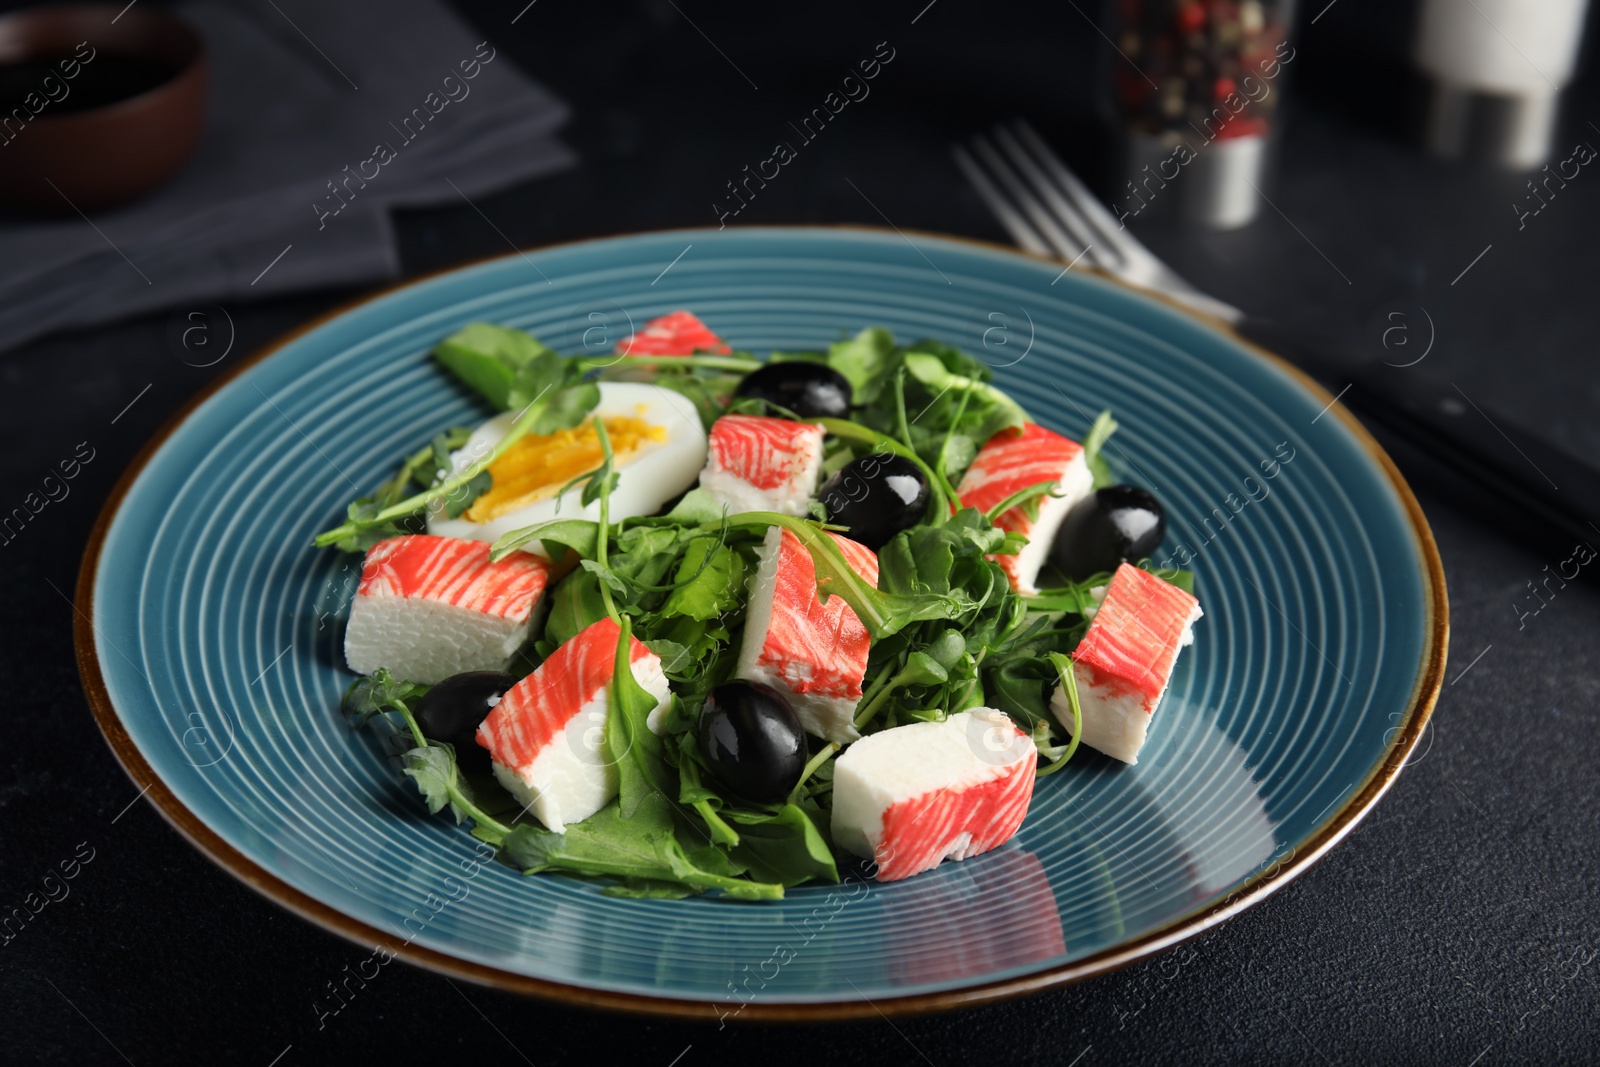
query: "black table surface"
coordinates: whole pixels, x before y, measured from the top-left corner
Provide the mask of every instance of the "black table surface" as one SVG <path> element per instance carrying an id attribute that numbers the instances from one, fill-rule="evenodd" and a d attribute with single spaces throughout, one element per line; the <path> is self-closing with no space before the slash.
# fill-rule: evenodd
<path id="1" fill-rule="evenodd" d="M 648 1020 L 528 1000 L 397 965 L 319 1023 L 325 984 L 367 953 L 258 897 L 191 849 L 135 791 L 101 739 L 85 703 L 73 656 L 71 591 L 88 529 L 122 466 L 167 417 L 229 362 L 198 370 L 172 342 L 175 311 L 46 340 L 0 356 L 0 499 L 8 509 L 86 438 L 97 454 L 61 500 L 0 551 L 0 629 L 11 694 L 0 753 L 0 909 L 20 905 L 61 862 L 92 855 L 56 899 L 0 947 L 0 1060 L 45 1063 L 621 1062 L 683 1067 L 751 1058 L 764 1064 L 879 1063 L 1556 1063 L 1600 1059 L 1600 661 L 1600 599 L 1590 570 L 1556 590 L 1533 616 L 1528 593 L 1571 549 L 1414 455 L 1395 450 L 1434 528 L 1451 591 L 1448 679 L 1420 750 L 1370 816 L 1321 862 L 1260 905 L 1172 952 L 1081 984 L 963 1012 L 798 1028 Z M 463 5 L 484 33 L 573 104 L 581 169 L 477 202 L 403 215 L 398 224 L 408 276 L 522 246 L 651 228 L 713 224 L 725 181 L 768 154 L 788 119 L 806 112 L 881 40 L 897 50 L 867 99 L 852 106 L 733 222 L 855 222 L 1005 239 L 949 161 L 949 139 L 1011 115 L 1030 115 L 1087 171 L 1105 157 L 1088 97 L 1101 41 L 1078 8 L 916 0 L 866 12 L 824 3 L 763 12 L 651 0 L 611 6 L 513 2 Z M 1390 309 L 1423 306 L 1437 331 L 1427 363 L 1472 396 L 1600 462 L 1600 382 L 1594 350 L 1600 176 L 1584 172 L 1518 229 L 1523 179 L 1428 160 L 1391 132 L 1400 93 L 1390 52 L 1364 44 L 1377 5 L 1347 0 L 1301 32 L 1298 83 L 1270 205 L 1254 225 L 1228 235 L 1147 231 L 1148 242 L 1193 280 L 1246 309 L 1310 328 L 1359 359 L 1379 356 Z M 333 292 L 229 307 L 241 355 L 359 293 Z M 1573 87 L 1559 144 L 1600 140 L 1600 98 L 1591 79 Z"/>

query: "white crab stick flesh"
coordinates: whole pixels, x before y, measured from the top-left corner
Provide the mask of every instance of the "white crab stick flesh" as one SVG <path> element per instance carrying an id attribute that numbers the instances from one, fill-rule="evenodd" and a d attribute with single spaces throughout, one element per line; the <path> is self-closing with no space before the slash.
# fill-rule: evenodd
<path id="1" fill-rule="evenodd" d="M 345 633 L 345 656 L 350 669 L 366 675 L 385 667 L 397 677 L 430 685 L 462 671 L 504 670 L 527 637 L 551 575 L 547 561 L 518 551 L 496 563 L 489 560 L 490 545 L 482 542 L 426 535 L 406 535 L 382 541 L 368 551 Z"/>
<path id="2" fill-rule="evenodd" d="M 997 517 L 996 525 L 1009 532 L 1019 532 L 1029 540 L 1018 554 L 991 557 L 1006 573 L 1014 590 L 1026 595 L 1037 591 L 1034 583 L 1067 512 L 1093 490 L 1093 478 L 1080 444 L 1032 422 L 1020 428 L 1004 429 L 989 439 L 981 448 L 956 489 L 963 505 L 986 512 L 1016 493 L 1042 482 L 1054 482 L 1052 494 L 1006 510 Z M 1037 517 L 1029 518 L 1028 509 L 1037 506 Z"/>
<path id="3" fill-rule="evenodd" d="M 834 844 L 874 862 L 878 881 L 898 880 L 934 868 L 946 859 L 963 860 L 993 849 L 1013 837 L 1028 812 L 1035 776 L 1037 750 L 1030 738 L 1000 710 L 979 708 L 955 714 L 940 722 L 913 723 L 872 734 L 844 750 L 835 762 L 832 825 Z"/>
<path id="4" fill-rule="evenodd" d="M 1180 649 L 1192 641 L 1192 625 L 1203 613 L 1194 596 L 1146 571 L 1125 562 L 1116 571 L 1086 633 L 1072 657 L 1072 668 L 1082 716 L 1082 743 L 1126 763 L 1136 764 L 1154 713 L 1167 688 Z M 1058 686 L 1051 703 L 1052 711 L 1069 734 L 1073 731 L 1073 717 L 1064 687 Z"/>
<path id="5" fill-rule="evenodd" d="M 620 628 L 609 616 L 592 624 L 558 647 L 533 673 L 507 691 L 478 729 L 477 743 L 490 751 L 495 777 L 530 812 L 554 833 L 595 813 L 618 794 L 619 780 L 614 758 L 605 742 L 610 687 L 615 674 Z M 630 666 L 636 681 L 658 700 L 658 709 L 670 700 L 669 685 L 658 658 L 637 638 L 630 638 Z"/>
<path id="6" fill-rule="evenodd" d="M 804 515 L 817 487 L 823 456 L 823 427 L 779 418 L 733 414 L 719 417 L 710 430 L 708 460 L 700 476 L 700 486 L 731 514 L 753 511 L 772 511 L 795 517 Z"/>
<path id="7" fill-rule="evenodd" d="M 759 565 L 750 582 L 749 607 L 736 674 L 741 679 L 769 684 L 785 694 L 806 733 L 845 745 L 861 737 L 852 720 L 861 697 L 870 648 L 870 634 L 841 596 L 831 595 L 824 604 L 819 597 L 815 564 L 808 550 L 794 534 L 775 525 L 769 529 L 759 555 Z M 877 585 L 878 563 L 875 553 L 860 544 L 830 533 L 852 569 L 869 585 Z"/>

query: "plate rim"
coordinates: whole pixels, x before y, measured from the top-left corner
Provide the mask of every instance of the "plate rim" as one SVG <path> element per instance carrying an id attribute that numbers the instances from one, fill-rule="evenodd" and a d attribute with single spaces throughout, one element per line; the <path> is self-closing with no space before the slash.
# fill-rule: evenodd
<path id="1" fill-rule="evenodd" d="M 160 448 L 206 402 L 241 375 L 319 327 L 389 295 L 453 273 L 516 257 L 644 236 L 705 235 L 710 227 L 644 229 L 529 247 L 464 261 L 368 292 L 344 302 L 277 337 L 211 379 L 172 414 L 132 457 L 102 504 L 82 555 L 74 596 L 74 646 L 86 701 L 114 757 L 163 818 L 204 857 L 260 895 L 324 930 L 362 947 L 382 945 L 409 964 L 485 986 L 577 1006 L 672 1018 L 715 1018 L 720 1001 L 603 989 L 530 976 L 466 960 L 415 943 L 399 944 L 391 934 L 326 904 L 266 870 L 210 829 L 171 791 L 131 740 L 113 703 L 99 663 L 94 621 L 94 586 L 106 537 L 131 487 Z M 1405 713 L 1385 751 L 1342 805 L 1284 859 L 1260 872 L 1221 901 L 1189 912 L 1139 937 L 1074 961 L 1023 975 L 948 990 L 878 999 L 743 1003 L 735 1018 L 741 1022 L 816 1022 L 923 1014 L 975 1006 L 1059 987 L 1126 967 L 1202 934 L 1260 902 L 1308 870 L 1367 815 L 1400 774 L 1432 714 L 1443 684 L 1449 635 L 1448 598 L 1442 562 L 1429 524 L 1404 476 L 1374 437 L 1326 388 L 1280 356 L 1242 337 L 1225 321 L 1093 268 L 1076 268 L 1129 293 L 1154 301 L 1216 332 L 1279 371 L 1328 407 L 1387 478 L 1402 505 L 1423 571 L 1425 622 L 1424 646 Z M 990 241 L 951 234 L 856 224 L 761 224 L 724 227 L 742 233 L 828 232 L 908 239 L 914 236 L 1041 264 L 1059 265 L 1058 260 Z"/>

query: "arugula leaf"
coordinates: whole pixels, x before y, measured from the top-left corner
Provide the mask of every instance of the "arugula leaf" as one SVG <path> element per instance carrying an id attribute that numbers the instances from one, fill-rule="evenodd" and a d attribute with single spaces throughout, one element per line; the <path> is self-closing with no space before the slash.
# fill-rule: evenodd
<path id="1" fill-rule="evenodd" d="M 896 356 L 893 338 L 889 331 L 880 327 L 867 327 L 853 338 L 830 345 L 825 362 L 849 381 L 857 404 L 869 404 L 876 400 L 884 385 L 893 378 L 891 368 Z"/>
<path id="2" fill-rule="evenodd" d="M 1001 413 L 1001 422 L 989 431 L 989 435 L 1008 427 L 1020 427 L 1028 421 L 1026 413 L 1019 404 L 998 388 L 975 376 L 953 372 L 941 356 L 919 352 L 908 352 L 904 357 L 905 368 L 920 381 L 935 392 L 955 390 L 969 391 L 977 397 L 990 403 Z"/>
<path id="3" fill-rule="evenodd" d="M 959 507 L 959 496 L 953 488 L 953 482 L 975 459 L 980 443 L 971 435 L 959 431 L 972 398 L 971 391 L 962 390 L 954 413 L 936 451 L 933 466 L 952 486 L 950 493 L 952 500 L 956 500 Z"/>
<path id="4" fill-rule="evenodd" d="M 579 568 L 557 584 L 551 595 L 551 604 L 540 649 L 544 654 L 571 639 L 588 626 L 606 616 L 607 612 L 599 591 L 599 579 L 591 572 Z"/>
<path id="5" fill-rule="evenodd" d="M 786 803 L 775 815 L 731 808 L 725 811 L 726 818 L 739 826 L 738 844 L 732 849 L 731 856 L 747 868 L 752 878 L 791 887 L 814 880 L 837 883 L 840 877 L 830 847 L 819 827 L 823 822 L 821 809 L 813 801 L 804 804 Z"/>
<path id="6" fill-rule="evenodd" d="M 922 338 L 904 346 L 904 352 L 933 356 L 950 372 L 984 383 L 988 382 L 995 376 L 988 364 L 950 344 L 933 338 Z"/>
<path id="7" fill-rule="evenodd" d="M 692 733 L 684 733 L 679 737 L 681 754 L 678 765 L 680 780 L 679 802 L 691 806 L 704 822 L 712 844 L 731 848 L 740 844 L 741 836 L 720 814 L 725 802 L 718 793 L 704 784 L 699 761 L 692 753 L 694 739 Z"/>
<path id="8" fill-rule="evenodd" d="M 699 621 L 717 618 L 732 610 L 742 602 L 747 570 L 743 557 L 716 539 L 701 536 L 691 539 L 678 566 L 677 575 L 680 582 L 658 612 L 662 618 L 685 617 Z"/>
<path id="9" fill-rule="evenodd" d="M 945 667 L 931 655 L 922 651 L 913 651 L 908 656 L 905 666 L 863 707 L 857 713 L 855 724 L 858 730 L 870 723 L 883 703 L 897 690 L 911 686 L 926 686 L 946 682 L 949 676 Z"/>
<path id="10" fill-rule="evenodd" d="M 615 594 L 626 594 L 630 591 L 628 584 L 608 567 L 592 560 L 581 560 L 580 565 L 583 569 L 592 573 L 599 579 L 604 589 Z"/>
<path id="11" fill-rule="evenodd" d="M 1004 712 L 1027 730 L 1043 723 L 1048 729 L 1050 719 L 1049 702 L 1051 683 L 1056 673 L 1043 657 L 1029 656 L 1004 657 L 984 671 L 987 695 L 993 706 Z"/>
<path id="12" fill-rule="evenodd" d="M 1097 415 L 1085 437 L 1082 444 L 1086 462 L 1093 476 L 1093 488 L 1098 489 L 1115 484 L 1115 478 L 1108 463 L 1101 453 L 1106 442 L 1119 426 L 1108 410 L 1103 410 Z"/>
<path id="13" fill-rule="evenodd" d="M 992 578 L 978 579 L 987 555 L 996 553 L 1004 544 L 1005 534 L 975 509 L 964 508 L 942 526 L 915 526 L 896 536 L 879 553 L 880 574 L 879 585 L 885 592 L 909 595 L 920 594 L 951 595 L 971 587 L 982 587 L 984 597 L 990 596 Z"/>
<path id="14" fill-rule="evenodd" d="M 549 552 L 549 546 L 554 545 L 572 549 L 579 557 L 593 559 L 597 552 L 598 526 L 594 521 L 581 519 L 554 519 L 507 532 L 495 541 L 491 547 L 490 561 L 499 561 L 511 553 L 534 541 L 541 541 Z M 551 558 L 559 558 L 552 551 Z"/>
<path id="15" fill-rule="evenodd" d="M 606 720 L 605 741 L 608 756 L 618 769 L 620 811 L 625 816 L 630 816 L 650 797 L 661 795 L 666 772 L 661 739 L 648 728 L 646 720 L 658 701 L 637 682 L 631 667 L 632 622 L 628 616 L 622 616 Z"/>
<path id="16" fill-rule="evenodd" d="M 465 446 L 473 431 L 464 427 L 454 427 L 435 436 L 428 447 L 408 457 L 398 474 L 378 490 L 372 500 L 380 506 L 387 506 L 400 500 L 411 486 L 425 488 L 450 472 L 452 466 L 451 453 Z"/>
<path id="17" fill-rule="evenodd" d="M 676 523 L 705 525 L 716 522 L 722 518 L 726 509 L 720 504 L 705 490 L 697 486 L 689 491 L 664 518 Z"/>
<path id="18" fill-rule="evenodd" d="M 678 733 L 689 729 L 694 717 L 687 709 L 698 710 L 710 690 L 733 676 L 740 646 L 730 632 L 729 625 L 738 626 L 738 609 L 730 609 L 725 616 L 699 621 L 681 615 L 666 619 L 647 613 L 639 618 L 638 632 L 647 645 L 655 649 L 657 642 L 666 642 L 669 651 L 683 649 L 683 654 L 663 658 L 663 668 L 672 684 L 674 695 L 674 713 L 681 706 L 685 711 L 681 715 L 669 713 L 667 733 Z"/>
<path id="19" fill-rule="evenodd" d="M 1024 488 L 998 502 L 985 513 L 985 517 L 992 523 L 1014 507 L 1022 507 L 1030 519 L 1037 520 L 1040 498 L 1053 495 L 1058 481 L 1052 479 L 1039 482 Z"/>
<path id="20" fill-rule="evenodd" d="M 457 519 L 485 492 L 492 486 L 492 478 L 488 470 L 482 470 L 460 485 L 457 491 L 449 495 L 445 501 L 445 512 L 448 519 Z"/>
<path id="21" fill-rule="evenodd" d="M 662 662 L 662 669 L 669 677 L 689 668 L 695 660 L 693 649 L 682 643 L 666 638 L 640 639 Z"/>
<path id="22" fill-rule="evenodd" d="M 367 498 L 360 498 L 347 507 L 347 522 L 339 531 L 339 536 L 328 540 L 325 544 L 342 552 L 362 554 L 380 542 L 396 536 L 421 532 L 421 524 L 404 517 L 391 520 L 381 520 L 377 518 L 382 509 Z"/>
<path id="23" fill-rule="evenodd" d="M 1036 611 L 1065 612 L 1087 618 L 1098 608 L 1105 588 L 1114 577 L 1108 572 L 1100 572 L 1080 581 L 1043 588 L 1036 593 L 1023 598 L 1031 609 Z M 1140 562 L 1138 566 L 1159 578 L 1193 595 L 1194 573 L 1190 571 L 1173 568 L 1158 568 L 1148 559 Z M 1103 591 L 1098 597 L 1094 592 L 1095 588 Z"/>
<path id="24" fill-rule="evenodd" d="M 678 900 L 697 895 L 697 890 L 682 883 L 638 878 L 626 878 L 619 884 L 607 886 L 600 891 L 603 896 L 632 899 L 647 899 Z"/>
<path id="25" fill-rule="evenodd" d="M 818 580 L 818 594 L 823 599 L 836 594 L 846 601 L 874 637 L 886 637 L 912 623 L 928 619 L 948 619 L 957 617 L 966 606 L 964 598 L 956 593 L 938 594 L 881 592 L 861 578 L 850 565 L 834 540 L 813 523 L 786 515 L 760 511 L 742 513 L 728 519 L 729 526 L 750 527 L 782 526 L 796 535 L 812 557 Z"/>
<path id="26" fill-rule="evenodd" d="M 613 571 L 639 590 L 664 591 L 667 587 L 657 587 L 678 558 L 680 546 L 684 544 L 697 532 L 669 526 L 632 525 L 616 536 L 618 552 L 608 560 Z"/>
<path id="27" fill-rule="evenodd" d="M 928 720 L 984 704 L 996 705 L 1025 723 L 1047 712 L 1045 651 L 1075 647 L 1070 633 L 1050 627 L 1052 615 L 1029 616 L 1029 603 L 1012 591 L 1004 571 L 988 557 L 1008 547 L 1008 537 L 975 509 L 965 508 L 942 527 L 919 526 L 903 532 L 880 550 L 880 589 L 886 592 L 957 596 L 965 608 L 949 622 L 925 621 L 875 643 L 869 656 L 869 685 L 856 711 L 859 728 L 884 729 L 906 721 Z M 930 661 L 945 673 L 928 669 Z"/>
<path id="28" fill-rule="evenodd" d="M 1047 657 L 1059 674 L 1061 684 L 1066 695 L 1073 718 L 1073 728 L 1071 738 L 1063 754 L 1053 762 L 1036 773 L 1039 778 L 1054 772 L 1067 763 L 1073 756 L 1078 746 L 1082 733 L 1082 714 L 1071 660 L 1067 655 L 1051 652 Z"/>
<path id="29" fill-rule="evenodd" d="M 519 372 L 542 356 L 556 356 L 552 350 L 524 331 L 487 323 L 470 323 L 439 343 L 433 353 L 436 359 L 464 383 L 482 395 L 499 411 L 523 407 L 532 397 L 512 399 Z"/>
<path id="30" fill-rule="evenodd" d="M 1087 618 L 1099 607 L 1100 599 L 1092 590 L 1107 586 L 1111 579 L 1110 573 L 1102 572 L 1078 582 L 1071 582 L 1063 586 L 1045 588 L 1024 598 L 1030 608 L 1038 611 L 1065 612 Z"/>
<path id="31" fill-rule="evenodd" d="M 554 870 L 581 875 L 624 879 L 622 893 L 641 883 L 674 883 L 696 891 L 720 889 L 731 899 L 770 900 L 783 898 L 782 884 L 748 880 L 726 872 L 739 869 L 721 861 L 721 872 L 701 866 L 708 858 L 702 850 L 692 853 L 680 841 L 669 802 L 657 792 L 627 817 L 615 801 L 580 823 L 570 824 L 561 835 L 523 822 L 514 827 L 505 842 L 508 859 L 527 873 Z"/>

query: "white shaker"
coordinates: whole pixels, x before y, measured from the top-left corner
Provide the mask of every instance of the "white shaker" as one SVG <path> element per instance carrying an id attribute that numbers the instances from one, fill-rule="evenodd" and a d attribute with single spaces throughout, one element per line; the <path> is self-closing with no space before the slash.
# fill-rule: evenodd
<path id="1" fill-rule="evenodd" d="M 1422 0 L 1415 51 L 1416 62 L 1432 82 L 1424 136 L 1430 150 L 1447 158 L 1474 158 L 1518 169 L 1534 169 L 1546 161 L 1555 129 L 1561 91 L 1571 79 L 1582 35 L 1588 0 Z"/>

